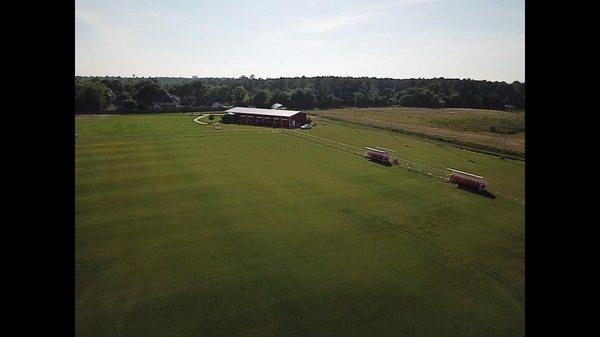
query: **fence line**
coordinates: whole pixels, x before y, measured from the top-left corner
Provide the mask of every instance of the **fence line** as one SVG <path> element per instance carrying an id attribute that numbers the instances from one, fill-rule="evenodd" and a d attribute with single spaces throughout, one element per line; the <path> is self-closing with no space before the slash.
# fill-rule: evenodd
<path id="1" fill-rule="evenodd" d="M 227 130 L 214 129 L 212 133 L 206 133 L 209 134 L 214 134 L 212 135 L 221 134 L 269 134 L 282 133 L 281 129 L 274 129 L 256 128 L 258 129 L 248 130 L 235 130 L 225 131 Z"/>
<path id="2" fill-rule="evenodd" d="M 283 133 L 307 140 L 322 144 L 334 148 L 357 155 L 364 156 L 364 148 L 359 147 L 310 134 L 300 131 L 283 129 Z M 436 168 L 414 162 L 408 160 L 397 156 L 392 156 L 394 164 L 405 169 L 445 180 L 447 180 L 449 176 L 449 172 L 448 170 Z"/>
<path id="3" fill-rule="evenodd" d="M 359 156 L 364 156 L 364 148 L 344 143 L 330 139 L 310 134 L 304 131 L 300 131 L 291 129 L 266 129 L 260 128 L 255 130 L 233 130 L 231 131 L 215 130 L 214 134 L 275 134 L 282 133 L 307 140 Z M 450 174 L 448 170 L 436 168 L 407 160 L 396 155 L 391 157 L 395 165 L 411 171 L 423 174 L 440 179 L 447 180 Z"/>
<path id="4" fill-rule="evenodd" d="M 240 130 L 225 131 L 221 130 L 216 131 L 210 134 L 285 134 L 307 140 L 359 156 L 364 156 L 364 148 L 340 142 L 308 133 L 304 131 L 300 131 L 291 129 L 282 129 L 276 128 L 274 129 Z M 446 169 L 441 169 L 410 161 L 406 159 L 396 156 L 392 156 L 394 165 L 408 170 L 414 172 L 430 176 L 431 177 L 440 179 L 447 182 L 451 173 Z M 524 200 L 499 193 L 497 194 L 511 200 L 525 204 Z"/>
<path id="5" fill-rule="evenodd" d="M 295 130 L 282 129 L 283 133 L 291 135 L 300 138 L 318 143 L 357 155 L 363 155 L 364 152 L 362 148 L 347 144 L 336 141 L 329 139 L 313 135 L 303 132 Z"/>
<path id="6" fill-rule="evenodd" d="M 446 145 L 471 151 L 499 157 L 504 150 L 504 157 L 515 160 L 522 161 L 526 160 L 524 152 L 508 149 L 504 149 L 490 145 L 471 143 L 467 141 L 462 141 L 457 139 L 453 139 L 441 136 L 431 135 L 422 132 L 410 130 L 395 126 L 390 129 L 390 125 L 385 123 L 380 123 L 369 121 L 360 120 L 354 123 L 351 119 L 342 118 L 335 116 L 316 114 L 317 117 L 330 121 L 334 125 L 338 122 L 341 127 L 344 123 L 356 126 L 363 126 L 386 130 L 388 132 L 360 129 L 363 131 L 381 134 L 391 134 L 390 131 L 396 132 L 414 139 L 431 143 L 436 143 L 440 142 Z"/>

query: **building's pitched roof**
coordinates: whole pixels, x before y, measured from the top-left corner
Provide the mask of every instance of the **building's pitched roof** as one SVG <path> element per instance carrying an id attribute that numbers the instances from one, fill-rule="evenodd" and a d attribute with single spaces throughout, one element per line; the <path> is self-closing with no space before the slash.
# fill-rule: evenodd
<path id="1" fill-rule="evenodd" d="M 278 109 L 283 108 L 283 105 L 279 103 L 274 103 L 271 107 L 271 109 Z"/>
<path id="2" fill-rule="evenodd" d="M 177 104 L 181 102 L 180 101 L 179 97 L 175 95 L 169 94 L 169 97 L 170 101 Z"/>
<path id="3" fill-rule="evenodd" d="M 173 103 L 177 104 L 180 103 L 179 97 L 171 94 L 169 94 L 162 96 L 160 99 L 152 103 L 154 104 L 169 103 Z"/>
<path id="4" fill-rule="evenodd" d="M 248 114 L 263 115 L 273 116 L 290 117 L 302 111 L 286 110 L 264 109 L 257 108 L 235 107 L 227 110 L 225 112 L 240 113 Z"/>

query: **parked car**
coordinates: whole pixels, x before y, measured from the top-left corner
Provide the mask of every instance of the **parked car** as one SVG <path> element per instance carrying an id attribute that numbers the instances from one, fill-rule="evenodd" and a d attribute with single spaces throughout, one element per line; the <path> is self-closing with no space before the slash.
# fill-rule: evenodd
<path id="1" fill-rule="evenodd" d="M 311 124 L 305 124 L 300 127 L 302 129 L 310 129 L 312 128 Z"/>

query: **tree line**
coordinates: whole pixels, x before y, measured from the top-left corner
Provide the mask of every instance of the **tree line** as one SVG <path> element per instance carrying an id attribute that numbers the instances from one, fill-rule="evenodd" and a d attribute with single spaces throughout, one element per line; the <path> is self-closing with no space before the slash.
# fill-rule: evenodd
<path id="1" fill-rule="evenodd" d="M 525 84 L 517 81 L 510 83 L 479 80 L 435 78 L 431 79 L 409 79 L 337 77 L 332 76 L 320 77 L 304 77 L 265 79 L 242 76 L 238 78 L 159 78 L 75 77 L 75 108 L 77 112 L 106 110 L 110 108 L 127 111 L 151 109 L 158 102 L 168 102 L 176 100 L 178 105 L 203 108 L 217 103 L 227 105 L 268 108 L 275 103 L 279 103 L 291 109 L 304 110 L 316 108 L 322 109 L 354 106 L 359 107 L 379 107 L 396 106 L 438 108 L 469 108 L 502 109 L 507 105 L 511 105 L 518 109 L 524 108 L 525 100 Z"/>

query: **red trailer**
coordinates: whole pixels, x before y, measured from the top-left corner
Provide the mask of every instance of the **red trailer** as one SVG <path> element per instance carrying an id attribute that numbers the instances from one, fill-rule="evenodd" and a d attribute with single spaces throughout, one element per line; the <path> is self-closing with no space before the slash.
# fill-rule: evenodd
<path id="1" fill-rule="evenodd" d="M 487 188 L 487 182 L 485 178 L 480 176 L 465 172 L 453 169 L 448 168 L 451 174 L 449 180 L 449 181 L 457 184 L 461 186 L 467 187 L 473 189 L 477 191 L 485 191 Z"/>
<path id="2" fill-rule="evenodd" d="M 364 154 L 365 157 L 373 161 L 387 165 L 391 165 L 391 157 L 388 151 L 367 147 L 363 147 L 366 151 Z"/>

